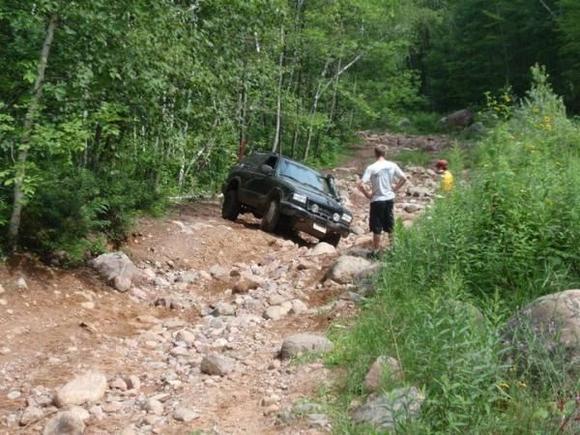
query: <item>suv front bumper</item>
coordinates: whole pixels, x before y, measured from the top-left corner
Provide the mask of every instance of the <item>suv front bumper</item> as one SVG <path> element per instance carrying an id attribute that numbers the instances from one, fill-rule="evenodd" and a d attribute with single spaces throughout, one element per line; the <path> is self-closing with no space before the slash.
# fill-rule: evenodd
<path id="1" fill-rule="evenodd" d="M 286 201 L 281 201 L 280 204 L 281 209 L 280 210 L 281 214 L 293 218 L 293 224 L 294 228 L 320 238 L 330 234 L 339 234 L 342 236 L 347 236 L 350 232 L 349 225 L 341 222 L 336 222 L 314 213 L 294 203 Z M 318 228 L 324 228 L 326 231 L 322 231 Z"/>

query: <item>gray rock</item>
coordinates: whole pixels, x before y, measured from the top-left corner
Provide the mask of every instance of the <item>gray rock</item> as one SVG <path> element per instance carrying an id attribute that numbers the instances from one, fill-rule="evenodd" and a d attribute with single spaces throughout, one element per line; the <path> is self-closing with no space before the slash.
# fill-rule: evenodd
<path id="1" fill-rule="evenodd" d="M 129 390 L 139 390 L 141 387 L 141 382 L 138 376 L 134 375 L 130 375 L 125 378 L 125 381 Z"/>
<path id="2" fill-rule="evenodd" d="M 211 355 L 208 355 L 203 358 L 201 362 L 200 367 L 201 372 L 213 376 L 224 376 L 228 374 L 233 371 L 235 366 L 235 362 L 231 358 L 215 354 Z"/>
<path id="3" fill-rule="evenodd" d="M 281 305 L 275 305 L 277 306 L 272 306 L 267 308 L 263 314 L 263 318 L 270 320 L 275 320 L 274 321 L 282 319 L 284 317 L 289 313 L 290 309 L 289 307 Z"/>
<path id="4" fill-rule="evenodd" d="M 198 272 L 192 271 L 184 271 L 186 272 L 182 272 L 178 277 L 178 280 L 185 283 L 190 284 L 194 283 L 200 279 L 200 276 Z"/>
<path id="5" fill-rule="evenodd" d="M 330 244 L 325 242 L 319 242 L 315 247 L 311 249 L 308 255 L 312 256 L 327 255 L 335 255 L 337 252 L 336 248 Z"/>
<path id="6" fill-rule="evenodd" d="M 28 288 L 28 286 L 26 280 L 22 277 L 21 277 L 17 279 L 16 283 L 16 287 L 20 290 L 27 290 Z"/>
<path id="7" fill-rule="evenodd" d="M 95 402 L 100 400 L 105 394 L 107 387 L 107 379 L 101 372 L 91 371 L 77 377 L 59 389 L 55 396 L 55 404 L 59 407 L 63 407 L 73 405 L 80 405 L 89 402 Z"/>
<path id="8" fill-rule="evenodd" d="M 194 333 L 187 330 L 181 330 L 176 333 L 175 339 L 184 343 L 190 346 L 194 344 L 196 340 L 196 337 Z"/>
<path id="9" fill-rule="evenodd" d="M 280 352 L 280 357 L 286 359 L 298 356 L 302 354 L 311 352 L 314 353 L 324 353 L 332 350 L 334 345 L 330 340 L 323 336 L 305 333 L 301 333 L 289 337 L 284 340 Z"/>
<path id="10" fill-rule="evenodd" d="M 162 403 L 158 400 L 153 398 L 151 398 L 146 401 L 144 408 L 148 413 L 153 414 L 159 416 L 163 415 L 164 411 L 164 407 Z"/>
<path id="11" fill-rule="evenodd" d="M 449 128 L 463 128 L 467 127 L 473 123 L 474 119 L 474 114 L 468 109 L 461 109 L 450 114 L 440 120 L 440 122 Z"/>
<path id="12" fill-rule="evenodd" d="M 308 306 L 302 301 L 298 299 L 295 299 L 291 301 L 291 306 L 290 313 L 293 314 L 298 315 L 304 313 L 308 310 Z"/>
<path id="13" fill-rule="evenodd" d="M 200 417 L 198 413 L 193 410 L 189 408 L 180 406 L 180 407 L 176 408 L 176 409 L 173 416 L 175 420 L 185 422 L 190 422 Z"/>
<path id="14" fill-rule="evenodd" d="M 329 428 L 330 426 L 330 422 L 328 416 L 325 414 L 308 414 L 306 417 L 309 426 L 315 428 Z"/>
<path id="15" fill-rule="evenodd" d="M 421 208 L 419 205 L 412 203 L 408 203 L 403 205 L 403 209 L 408 213 L 414 213 L 422 209 Z"/>
<path id="16" fill-rule="evenodd" d="M 543 352 L 553 355 L 561 353 L 565 360 L 569 365 L 572 372 L 578 374 L 580 370 L 580 289 L 573 289 L 544 296 L 537 299 L 525 307 L 509 319 L 503 333 L 503 339 L 506 344 L 510 344 L 513 348 L 513 356 L 526 359 L 534 351 L 530 347 L 530 343 L 543 348 Z"/>
<path id="17" fill-rule="evenodd" d="M 395 429 L 397 425 L 418 417 L 425 398 L 424 394 L 420 390 L 415 387 L 407 387 L 396 389 L 387 393 L 369 396 L 365 404 L 355 409 L 352 415 L 353 422 L 364 424 L 369 424 L 381 430 L 391 430 Z"/>
<path id="18" fill-rule="evenodd" d="M 412 186 L 407 189 L 407 194 L 411 196 L 420 198 L 427 197 L 431 197 L 432 193 L 430 189 L 423 187 L 416 186 Z"/>
<path id="19" fill-rule="evenodd" d="M 212 310 L 212 315 L 217 316 L 234 316 L 236 313 L 235 307 L 231 304 L 222 302 L 220 302 L 216 305 L 215 306 L 213 312 Z"/>
<path id="20" fill-rule="evenodd" d="M 466 129 L 468 133 L 477 135 L 482 134 L 486 132 L 486 128 L 482 122 L 475 122 Z"/>
<path id="21" fill-rule="evenodd" d="M 399 361 L 393 357 L 385 356 L 379 356 L 372 364 L 365 378 L 364 385 L 368 391 L 375 392 L 379 389 L 381 382 L 384 376 L 388 377 L 392 379 L 401 380 L 403 375 Z"/>
<path id="22" fill-rule="evenodd" d="M 351 283 L 356 279 L 364 275 L 369 275 L 378 270 L 379 265 L 373 263 L 366 259 L 349 255 L 340 256 L 327 274 L 327 278 L 332 280 L 340 284 L 346 284 Z"/>
<path id="23" fill-rule="evenodd" d="M 210 275 L 214 278 L 218 279 L 225 278 L 229 275 L 226 269 L 218 265 L 213 265 L 208 271 Z"/>
<path id="24" fill-rule="evenodd" d="M 134 281 L 143 280 L 145 277 L 141 270 L 137 268 L 127 255 L 122 252 L 105 253 L 90 261 L 89 265 L 98 271 L 99 275 L 118 290 L 123 292 L 128 290 Z"/>
<path id="25" fill-rule="evenodd" d="M 19 424 L 22 426 L 26 426 L 34 422 L 40 420 L 44 416 L 44 412 L 41 408 L 34 406 L 28 406 L 23 412 L 21 416 Z"/>
<path id="26" fill-rule="evenodd" d="M 65 411 L 59 413 L 50 420 L 44 428 L 43 435 L 82 435 L 85 429 L 85 425 L 82 419 L 73 411 Z"/>

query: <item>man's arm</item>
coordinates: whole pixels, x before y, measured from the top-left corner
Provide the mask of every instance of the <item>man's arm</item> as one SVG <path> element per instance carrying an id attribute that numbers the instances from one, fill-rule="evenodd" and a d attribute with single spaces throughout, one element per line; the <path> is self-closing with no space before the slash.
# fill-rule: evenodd
<path id="1" fill-rule="evenodd" d="M 407 178 L 404 172 L 397 166 L 396 175 L 397 173 L 398 179 L 398 180 L 393 189 L 396 194 L 400 189 L 406 182 Z"/>
<path id="2" fill-rule="evenodd" d="M 367 199 L 371 199 L 372 197 L 372 192 L 369 191 L 366 186 L 363 180 L 361 179 L 357 182 L 357 187 L 358 189 Z"/>

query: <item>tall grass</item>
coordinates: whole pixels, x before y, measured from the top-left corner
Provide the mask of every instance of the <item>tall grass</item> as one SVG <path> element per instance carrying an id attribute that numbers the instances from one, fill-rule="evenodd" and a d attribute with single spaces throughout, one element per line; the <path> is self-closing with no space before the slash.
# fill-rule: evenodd
<path id="1" fill-rule="evenodd" d="M 477 147 L 475 158 L 476 167 L 452 194 L 442 199 L 408 231 L 399 227 L 396 249 L 389 254 L 377 283 L 379 293 L 367 305 L 353 329 L 337 337 L 338 347 L 330 358 L 331 363 L 348 367 L 349 374 L 338 407 L 344 411 L 351 398 L 363 395 L 362 380 L 372 360 L 383 353 L 401 359 L 406 383 L 425 388 L 427 397 L 420 420 L 399 429 L 403 433 L 556 433 L 567 410 L 556 405 L 574 397 L 580 382 L 568 375 L 565 359 L 542 353 L 541 346 L 530 354 L 525 367 L 510 364 L 500 336 L 506 320 L 522 305 L 544 294 L 576 287 L 580 284 L 580 127 L 567 119 L 561 100 L 553 94 L 542 71 L 534 69 L 535 83 L 526 100 L 514 111 L 511 120 L 497 126 Z M 352 427 L 339 411 L 338 431 L 348 433 L 369 433 L 364 429 Z M 452 166 L 461 167 L 461 153 L 454 153 Z M 382 387 L 389 389 L 396 384 L 387 380 Z"/>

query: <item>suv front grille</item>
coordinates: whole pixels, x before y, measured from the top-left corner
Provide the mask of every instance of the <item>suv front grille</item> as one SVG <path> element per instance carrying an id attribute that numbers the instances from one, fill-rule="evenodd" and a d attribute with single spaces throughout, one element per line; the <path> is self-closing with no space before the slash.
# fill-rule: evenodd
<path id="1" fill-rule="evenodd" d="M 333 212 L 329 211 L 331 210 L 326 209 L 322 206 L 311 201 L 308 201 L 308 210 L 309 210 L 313 213 L 326 219 L 332 220 Z M 312 209 L 315 204 L 318 208 L 319 209 L 315 210 Z"/>

